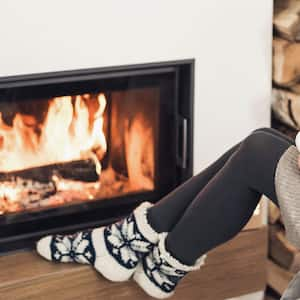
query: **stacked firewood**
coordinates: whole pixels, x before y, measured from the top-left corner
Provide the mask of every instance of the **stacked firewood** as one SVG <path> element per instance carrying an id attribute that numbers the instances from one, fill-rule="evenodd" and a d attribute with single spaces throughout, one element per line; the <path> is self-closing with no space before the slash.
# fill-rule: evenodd
<path id="1" fill-rule="evenodd" d="M 272 100 L 273 126 L 294 137 L 297 131 L 300 130 L 300 0 L 275 0 L 274 11 L 274 18 L 273 23 L 274 27 L 273 50 L 273 91 Z"/>
<path id="2" fill-rule="evenodd" d="M 269 242 L 267 272 L 267 277 L 268 285 L 280 295 L 284 292 L 292 278 L 300 269 L 300 250 L 294 246 L 286 239 L 285 232 L 284 224 L 283 224 L 279 208 L 269 201 L 269 212 L 268 216 L 269 230 Z"/>
<path id="3" fill-rule="evenodd" d="M 300 0 L 274 0 L 274 13 L 273 26 L 274 30 L 273 45 L 273 81 L 272 104 L 272 126 L 294 139 L 300 128 Z M 294 275 L 300 270 L 300 251 L 286 240 L 284 225 L 282 221 L 279 209 L 269 201 L 269 255 L 267 273 L 268 285 L 280 295 L 281 295 Z"/>

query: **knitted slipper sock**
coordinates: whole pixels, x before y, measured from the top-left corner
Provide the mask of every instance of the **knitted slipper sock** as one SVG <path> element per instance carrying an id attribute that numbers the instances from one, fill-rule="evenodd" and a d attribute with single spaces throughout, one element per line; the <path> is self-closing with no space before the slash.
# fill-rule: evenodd
<path id="1" fill-rule="evenodd" d="M 142 202 L 130 215 L 123 219 L 108 226 L 79 232 L 72 235 L 52 235 L 44 237 L 37 242 L 36 248 L 38 253 L 45 258 L 51 261 L 60 262 L 75 262 L 93 265 L 95 269 L 108 279 L 112 281 L 124 281 L 129 279 L 135 270 L 141 257 L 151 251 L 154 246 L 158 241 L 158 234 L 149 224 L 147 218 L 147 211 L 153 204 L 149 202 Z"/>
<path id="2" fill-rule="evenodd" d="M 155 245 L 152 251 L 142 258 L 134 274 L 133 278 L 142 289 L 149 295 L 155 298 L 161 299 L 170 297 L 174 294 L 174 290 L 178 283 L 188 272 L 199 269 L 204 263 L 207 255 L 205 254 L 198 258 L 195 264 L 191 266 L 186 265 L 182 263 L 170 254 L 165 247 L 165 239 L 168 233 L 161 233 L 159 237 L 159 241 L 158 245 Z"/>

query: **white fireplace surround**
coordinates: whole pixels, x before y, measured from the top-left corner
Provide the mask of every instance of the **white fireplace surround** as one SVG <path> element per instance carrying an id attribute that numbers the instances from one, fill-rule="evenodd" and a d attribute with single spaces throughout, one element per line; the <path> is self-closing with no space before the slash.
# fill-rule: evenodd
<path id="1" fill-rule="evenodd" d="M 20 1 L 14 0 L 2 0 L 0 4 L 1 15 L 0 24 L 1 47 L 0 52 L 0 76 L 111 66 L 195 58 L 196 62 L 195 77 L 195 100 L 194 173 L 200 171 L 225 151 L 229 147 L 243 138 L 255 128 L 270 125 L 271 57 L 272 22 L 272 0 L 258 0 L 246 1 L 234 0 L 222 1 L 218 0 L 200 1 L 161 0 L 143 1 L 134 0 L 120 1 L 112 0 L 108 1 L 98 0 L 74 1 L 62 0 L 41 1 L 35 0 Z M 246 299 L 261 299 L 260 292 Z"/>

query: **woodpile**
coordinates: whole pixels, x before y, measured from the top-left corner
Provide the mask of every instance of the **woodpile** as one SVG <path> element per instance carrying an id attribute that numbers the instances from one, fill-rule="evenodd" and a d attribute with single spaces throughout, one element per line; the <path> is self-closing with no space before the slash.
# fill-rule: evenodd
<path id="1" fill-rule="evenodd" d="M 290 87 L 299 82 L 300 78 L 300 44 L 297 42 L 292 42 L 275 37 L 273 40 L 273 79 L 275 83 L 281 86 L 286 87 Z"/>
<path id="2" fill-rule="evenodd" d="M 295 129 L 300 129 L 300 94 L 296 94 L 290 91 L 279 89 L 273 88 L 272 96 L 273 102 L 272 108 L 275 113 L 278 120 L 287 125 Z"/>
<path id="3" fill-rule="evenodd" d="M 267 270 L 267 281 L 269 286 L 279 294 L 281 295 L 287 287 L 292 278 L 300 269 L 300 250 L 293 246 L 286 238 L 284 225 L 282 221 L 280 212 L 279 208 L 270 201 L 269 203 L 268 224 L 269 222 L 269 244 Z"/>
<path id="4" fill-rule="evenodd" d="M 275 0 L 274 15 L 274 20 L 273 22 L 277 35 L 281 37 L 290 41 L 300 41 L 300 19 L 299 15 L 300 11 L 300 2 L 297 0 Z"/>
<path id="5" fill-rule="evenodd" d="M 300 1 L 296 0 L 275 0 L 274 5 L 274 15 L 273 24 L 274 28 L 273 49 L 273 82 L 272 105 L 272 126 L 279 129 L 283 126 L 287 128 L 284 132 L 294 137 L 296 132 L 300 129 Z"/>
<path id="6" fill-rule="evenodd" d="M 300 0 L 274 0 L 274 14 L 273 25 L 274 29 L 273 46 L 273 72 L 272 77 L 273 81 L 272 102 L 272 127 L 277 129 L 294 139 L 297 133 L 300 129 Z M 269 215 L 268 219 L 269 225 L 269 245 L 267 269 L 267 281 L 270 288 L 281 296 L 293 277 L 300 269 L 300 251 L 290 243 L 286 238 L 284 225 L 282 221 L 279 208 L 269 201 Z"/>

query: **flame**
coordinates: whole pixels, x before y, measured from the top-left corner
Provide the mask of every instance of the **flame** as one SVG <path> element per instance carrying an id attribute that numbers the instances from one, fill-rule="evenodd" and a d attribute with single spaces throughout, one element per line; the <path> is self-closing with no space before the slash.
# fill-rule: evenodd
<path id="1" fill-rule="evenodd" d="M 138 113 L 130 126 L 128 120 L 126 120 L 125 125 L 125 130 L 124 134 L 125 140 L 125 144 L 126 158 L 128 173 L 129 180 L 131 184 L 136 190 L 145 188 L 150 190 L 154 189 L 154 145 L 153 130 L 145 124 L 143 115 Z"/>
<path id="2" fill-rule="evenodd" d="M 0 111 L 0 171 L 10 171 L 17 170 L 59 162 L 69 161 L 86 157 L 87 153 L 91 153 L 91 149 L 101 149 L 101 153 L 105 154 L 107 147 L 106 140 L 103 131 L 103 115 L 106 104 L 106 100 L 104 94 L 98 94 L 96 97 L 98 104 L 98 110 L 92 114 L 84 100 L 86 95 L 77 95 L 73 104 L 71 96 L 56 97 L 50 102 L 47 114 L 43 124 L 38 124 L 36 120 L 30 116 L 17 113 L 13 119 L 12 126 L 8 126 L 4 121 Z M 97 168 L 99 172 L 101 168 L 98 164 Z"/>
<path id="3" fill-rule="evenodd" d="M 36 180 L 18 176 L 0 181 L 0 215 L 9 212 L 18 212 L 26 210 L 37 209 L 83 201 L 104 199 L 129 193 L 150 190 L 154 190 L 155 154 L 155 138 L 152 117 L 147 115 L 141 106 L 132 104 L 138 95 L 137 91 L 131 94 L 133 102 L 130 97 L 125 98 L 128 105 L 122 101 L 114 101 L 114 109 L 107 116 L 110 130 L 108 134 L 110 150 L 106 158 L 106 167 L 103 171 L 100 161 L 107 152 L 107 143 L 104 133 L 104 112 L 107 104 L 105 96 L 101 93 L 96 95 L 88 94 L 52 98 L 49 102 L 47 112 L 43 115 L 39 112 L 34 116 L 18 112 L 14 117 L 10 126 L 6 121 L 7 116 L 0 113 L 0 172 L 17 171 L 46 165 L 83 159 L 94 159 L 96 171 L 101 177 L 95 182 L 82 181 L 75 179 L 65 178 L 54 172 L 49 182 L 41 182 Z M 115 94 L 116 100 L 123 100 L 123 94 L 119 99 Z M 125 113 L 130 109 L 130 115 Z M 124 160 L 126 167 L 122 166 Z M 116 160 L 122 162 L 116 164 Z"/>

